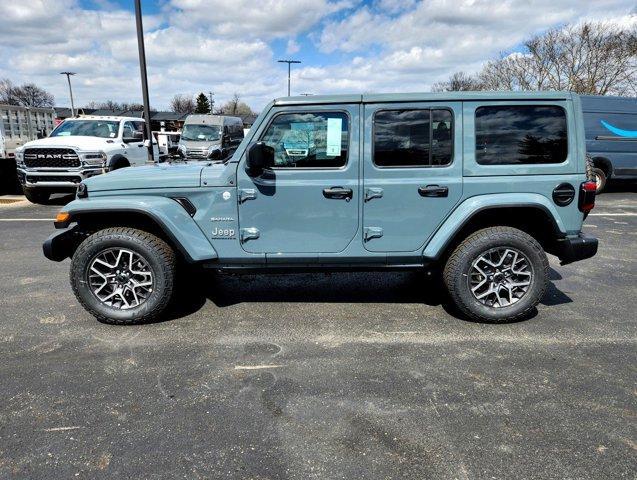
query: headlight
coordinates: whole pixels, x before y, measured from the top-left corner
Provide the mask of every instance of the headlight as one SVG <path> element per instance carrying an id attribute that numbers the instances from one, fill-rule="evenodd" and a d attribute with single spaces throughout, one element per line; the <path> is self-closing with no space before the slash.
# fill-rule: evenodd
<path id="1" fill-rule="evenodd" d="M 219 145 L 213 145 L 208 148 L 208 155 L 207 155 L 209 159 L 217 159 L 221 157 L 221 149 Z"/>
<path id="2" fill-rule="evenodd" d="M 177 151 L 182 157 L 186 157 L 187 155 L 187 148 L 183 145 L 178 145 Z"/>
<path id="3" fill-rule="evenodd" d="M 23 149 L 19 147 L 19 148 L 16 149 L 15 154 L 15 159 L 18 166 L 23 166 L 24 164 L 24 154 Z"/>
<path id="4" fill-rule="evenodd" d="M 92 166 L 98 166 L 102 167 L 106 164 L 107 157 L 106 153 L 102 152 L 86 152 L 80 154 L 80 158 L 84 164 Z"/>

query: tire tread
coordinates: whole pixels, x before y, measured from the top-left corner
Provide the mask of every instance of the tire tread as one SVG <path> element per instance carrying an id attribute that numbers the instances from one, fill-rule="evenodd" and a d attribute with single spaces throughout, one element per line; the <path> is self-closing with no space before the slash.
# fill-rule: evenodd
<path id="1" fill-rule="evenodd" d="M 522 311 L 503 319 L 488 318 L 474 312 L 471 307 L 464 300 L 458 289 L 455 279 L 461 274 L 460 267 L 463 257 L 469 254 L 469 250 L 475 246 L 476 242 L 487 244 L 503 235 L 512 235 L 536 250 L 542 260 L 541 267 L 544 278 L 548 278 L 549 264 L 545 253 L 541 245 L 532 237 L 526 233 L 516 228 L 503 226 L 495 226 L 479 230 L 468 236 L 454 251 L 449 258 L 443 270 L 443 280 L 453 301 L 460 310 L 471 319 L 496 323 L 514 322 L 526 318 L 535 307 L 533 303 Z M 547 282 L 543 282 L 537 298 L 542 299 L 546 289 Z"/>
<path id="2" fill-rule="evenodd" d="M 166 288 L 159 303 L 155 308 L 132 320 L 119 319 L 108 317 L 93 308 L 84 301 L 79 293 L 76 283 L 73 279 L 84 273 L 78 270 L 79 266 L 72 261 L 70 272 L 71 285 L 75 295 L 82 307 L 95 317 L 99 322 L 117 325 L 122 325 L 148 323 L 154 320 L 167 307 L 171 300 L 175 286 L 174 282 L 176 267 L 176 258 L 174 250 L 163 240 L 148 232 L 130 227 L 112 227 L 95 232 L 82 242 L 74 254 L 73 258 L 82 254 L 93 246 L 106 240 L 113 240 L 123 237 L 133 238 L 145 243 L 160 256 L 164 271 L 163 275 L 166 280 Z"/>

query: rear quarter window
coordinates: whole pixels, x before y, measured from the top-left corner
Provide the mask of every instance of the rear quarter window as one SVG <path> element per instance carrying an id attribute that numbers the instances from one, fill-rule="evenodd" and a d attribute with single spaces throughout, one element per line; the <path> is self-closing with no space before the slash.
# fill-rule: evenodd
<path id="1" fill-rule="evenodd" d="M 521 105 L 519 106 L 486 106 L 477 108 L 475 112 L 476 158 L 477 163 L 483 165 L 548 164 L 565 162 L 568 154 L 566 111 L 561 107 L 552 105 Z"/>

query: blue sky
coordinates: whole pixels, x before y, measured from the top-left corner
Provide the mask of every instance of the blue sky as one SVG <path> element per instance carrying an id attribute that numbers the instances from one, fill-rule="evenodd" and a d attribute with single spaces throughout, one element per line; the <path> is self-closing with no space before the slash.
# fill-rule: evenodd
<path id="1" fill-rule="evenodd" d="M 270 100 L 287 92 L 287 67 L 275 61 L 280 58 L 296 58 L 304 63 L 293 67 L 292 93 L 326 93 L 426 91 L 455 71 L 476 72 L 487 60 L 519 49 L 524 39 L 553 27 L 589 20 L 606 20 L 637 28 L 637 9 L 633 0 L 598 0 L 589 3 L 578 0 L 426 0 L 143 0 L 151 102 L 157 108 L 166 108 L 174 94 L 193 95 L 214 90 L 216 102 L 225 102 L 236 92 L 257 111 Z M 30 0 L 26 2 L 3 2 L 0 8 L 0 76 L 18 83 L 33 82 L 53 92 L 59 105 L 69 104 L 66 85 L 59 71 L 75 70 L 74 93 L 80 106 L 95 100 L 141 101 L 133 0 Z"/>

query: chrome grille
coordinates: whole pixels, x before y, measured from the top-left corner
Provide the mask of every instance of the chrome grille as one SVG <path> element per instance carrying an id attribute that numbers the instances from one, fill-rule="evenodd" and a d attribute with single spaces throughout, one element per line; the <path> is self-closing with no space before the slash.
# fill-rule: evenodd
<path id="1" fill-rule="evenodd" d="M 75 168 L 79 167 L 81 163 L 77 154 L 74 150 L 65 148 L 27 148 L 24 153 L 24 163 L 27 168 Z"/>

